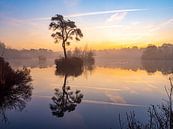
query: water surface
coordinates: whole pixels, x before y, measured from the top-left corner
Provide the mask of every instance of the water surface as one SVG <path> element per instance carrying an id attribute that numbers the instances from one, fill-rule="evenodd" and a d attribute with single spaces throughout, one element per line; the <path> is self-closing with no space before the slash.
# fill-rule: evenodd
<path id="1" fill-rule="evenodd" d="M 84 70 L 83 74 L 76 76 L 68 76 L 65 78 L 65 75 L 56 75 L 56 70 L 55 66 L 52 60 L 52 63 L 32 63 L 32 66 L 24 65 L 31 69 L 32 82 L 33 88 L 31 101 L 27 103 L 25 108 L 21 111 L 13 109 L 4 110 L 0 111 L 1 113 L 1 119 L 4 112 L 8 120 L 6 122 L 2 121 L 1 122 L 0 128 L 5 129 L 17 129 L 21 128 L 28 129 L 58 129 L 56 128 L 65 129 L 97 129 L 107 129 L 111 128 L 116 129 L 119 127 L 118 122 L 118 117 L 119 113 L 125 116 L 125 113 L 129 111 L 135 111 L 138 119 L 144 121 L 147 119 L 146 116 L 147 108 L 152 104 L 156 105 L 161 103 L 164 98 L 166 98 L 165 90 L 164 86 L 169 86 L 169 81 L 168 79 L 171 75 L 172 71 L 171 62 L 168 63 L 162 62 L 161 66 L 157 63 L 140 63 L 136 65 L 131 65 L 131 63 L 127 61 L 116 61 L 111 62 L 110 64 L 103 64 L 96 61 L 96 65 L 88 70 Z M 75 93 L 76 90 L 80 90 L 80 92 L 83 96 L 81 103 L 77 103 L 75 107 L 72 111 L 65 111 L 63 116 L 54 115 L 49 105 L 54 104 L 51 97 L 56 96 L 55 89 L 63 90 L 64 78 L 66 81 L 66 86 L 70 86 L 72 92 Z M 14 68 L 19 68 L 25 64 L 20 63 L 16 65 L 16 62 L 10 61 Z M 151 65 L 154 64 L 155 66 Z"/>

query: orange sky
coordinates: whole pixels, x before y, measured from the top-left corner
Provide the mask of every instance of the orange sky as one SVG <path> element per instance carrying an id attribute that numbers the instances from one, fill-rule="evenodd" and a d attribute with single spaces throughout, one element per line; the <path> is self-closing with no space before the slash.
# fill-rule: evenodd
<path id="1" fill-rule="evenodd" d="M 85 37 L 79 42 L 74 41 L 71 46 L 68 47 L 68 49 L 72 49 L 77 46 L 78 47 L 83 47 L 88 46 L 88 48 L 100 50 L 101 49 L 110 49 L 115 48 L 130 47 L 135 45 L 140 47 L 144 47 L 150 44 L 160 45 L 164 43 L 173 43 L 173 21 L 172 8 L 168 7 L 173 3 L 163 3 L 163 1 L 157 2 L 158 3 L 152 2 L 148 8 L 142 6 L 149 3 L 135 1 L 133 6 L 128 6 L 123 2 L 117 3 L 114 1 L 106 2 L 102 1 L 94 3 L 99 7 L 93 9 L 92 6 L 96 7 L 90 3 L 84 4 L 82 0 L 76 1 L 73 0 L 64 2 L 64 0 L 58 1 L 53 1 L 56 3 L 49 2 L 42 2 L 38 4 L 34 1 L 28 2 L 27 9 L 23 2 L 17 0 L 14 2 L 10 2 L 4 1 L 0 3 L 1 10 L 0 17 L 0 41 L 4 42 L 8 47 L 19 49 L 44 48 L 51 49 L 55 51 L 61 50 L 61 44 L 55 44 L 51 36 L 51 32 L 48 28 L 50 21 L 51 16 L 54 16 L 57 12 L 64 15 L 67 18 L 75 21 L 77 26 L 81 29 Z M 118 8 L 117 4 L 122 5 L 121 9 L 116 9 Z M 59 4 L 59 8 L 58 9 L 55 3 Z M 110 6 L 105 7 L 106 4 Z M 163 5 L 163 8 L 159 7 Z"/>

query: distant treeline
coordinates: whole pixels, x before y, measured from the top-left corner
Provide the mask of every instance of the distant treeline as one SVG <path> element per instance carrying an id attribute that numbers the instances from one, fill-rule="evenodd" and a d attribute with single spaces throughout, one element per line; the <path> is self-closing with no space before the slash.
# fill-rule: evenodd
<path id="1" fill-rule="evenodd" d="M 173 60 L 173 44 L 164 44 L 161 46 L 149 45 L 145 48 L 139 48 L 136 46 L 129 48 L 131 47 L 126 48 L 116 49 L 103 50 L 97 51 L 95 52 L 97 56 L 95 57 L 101 61 L 105 62 L 105 58 L 106 60 L 119 59 L 135 59 L 152 60 Z"/>
<path id="2" fill-rule="evenodd" d="M 19 50 L 15 49 L 7 48 L 4 43 L 0 42 L 0 56 L 5 58 L 6 59 L 22 59 L 37 58 L 41 57 L 50 58 L 55 58 L 60 54 L 57 52 L 55 52 L 51 50 L 45 49 L 31 49 L 29 50 L 25 49 Z"/>
<path id="3" fill-rule="evenodd" d="M 143 50 L 145 49 L 143 48 L 138 48 L 137 46 L 133 46 L 135 47 L 127 48 L 115 49 L 99 50 L 95 52 L 97 57 L 99 60 L 110 59 L 140 59 L 142 55 Z M 103 62 L 105 62 L 104 60 Z"/>
<path id="4" fill-rule="evenodd" d="M 163 44 L 163 45 L 158 47 L 154 45 L 150 45 L 146 48 L 144 50 L 141 58 L 144 60 L 172 60 L 173 58 L 173 45 L 171 44 Z"/>
<path id="5" fill-rule="evenodd" d="M 91 50 L 87 50 L 87 48 L 82 49 L 76 48 L 72 51 L 72 50 L 67 51 L 67 54 L 70 58 L 70 56 L 81 57 L 85 60 L 92 59 L 95 57 L 96 60 L 100 62 L 105 62 L 105 60 L 120 59 L 134 59 L 153 60 L 172 60 L 173 58 L 173 45 L 171 44 L 164 44 L 161 46 L 149 45 L 148 47 L 144 48 L 139 48 L 136 46 L 134 46 L 130 48 L 112 49 L 92 51 Z M 45 49 L 34 49 L 26 50 L 28 49 L 19 50 L 15 49 L 7 48 L 4 43 L 0 42 L 0 56 L 2 56 L 6 59 L 22 59 L 37 58 L 42 57 L 54 59 L 62 55 L 62 52 L 55 52 L 51 50 Z"/>

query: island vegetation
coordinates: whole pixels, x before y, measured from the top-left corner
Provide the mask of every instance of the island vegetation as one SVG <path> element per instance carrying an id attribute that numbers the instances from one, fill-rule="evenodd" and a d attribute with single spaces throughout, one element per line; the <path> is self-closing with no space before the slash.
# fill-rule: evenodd
<path id="1" fill-rule="evenodd" d="M 74 38 L 76 41 L 80 41 L 80 37 L 81 39 L 83 36 L 82 31 L 78 28 L 77 27 L 74 22 L 68 19 L 69 20 L 63 19 L 65 18 L 61 15 L 57 14 L 57 15 L 51 18 L 51 22 L 52 21 L 49 26 L 52 31 L 53 29 L 53 32 L 51 36 L 54 38 L 55 42 L 56 43 L 61 42 L 61 43 L 63 50 L 64 54 L 64 58 L 59 59 L 55 60 L 55 62 L 57 66 L 58 69 L 65 70 L 70 68 L 78 68 L 83 67 L 83 60 L 81 58 L 75 57 L 69 57 L 67 56 L 66 45 L 70 45 L 71 42 Z"/>

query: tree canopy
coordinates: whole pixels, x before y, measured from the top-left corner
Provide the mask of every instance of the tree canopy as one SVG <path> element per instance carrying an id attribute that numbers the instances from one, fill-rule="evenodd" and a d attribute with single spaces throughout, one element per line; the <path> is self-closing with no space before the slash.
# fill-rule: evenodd
<path id="1" fill-rule="evenodd" d="M 65 59 L 67 57 L 66 50 L 66 45 L 70 45 L 70 43 L 74 38 L 76 41 L 80 41 L 80 37 L 81 38 L 83 37 L 83 33 L 82 32 L 75 24 L 75 22 L 68 19 L 69 20 L 63 19 L 65 18 L 61 15 L 57 14 L 57 15 L 51 18 L 51 22 L 49 26 L 52 31 L 53 29 L 53 32 L 51 36 L 55 39 L 55 43 L 57 43 L 61 41 L 62 43 L 62 45 L 64 52 Z"/>

